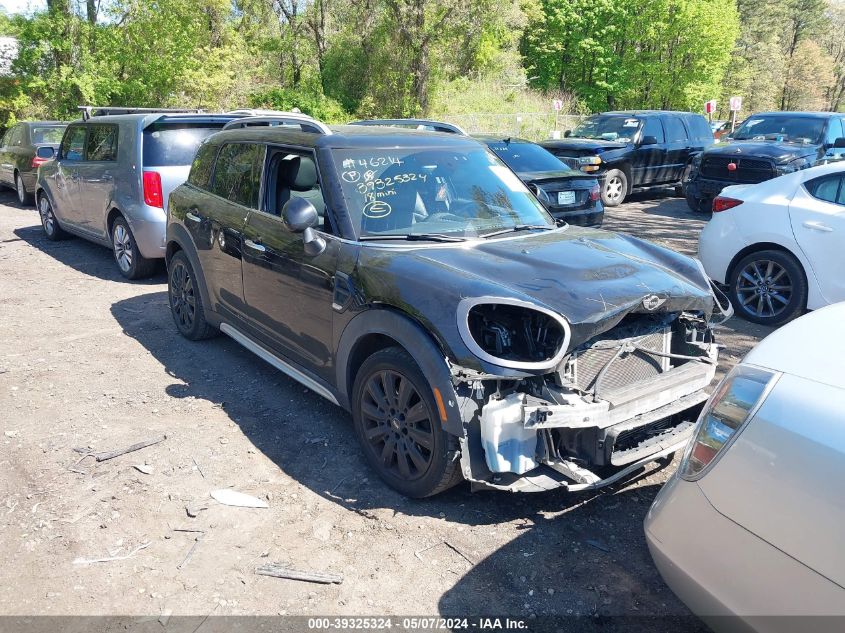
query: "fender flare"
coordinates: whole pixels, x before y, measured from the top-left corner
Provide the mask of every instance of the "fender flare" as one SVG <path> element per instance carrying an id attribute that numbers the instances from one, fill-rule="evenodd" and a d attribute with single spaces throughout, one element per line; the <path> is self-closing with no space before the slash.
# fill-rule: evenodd
<path id="1" fill-rule="evenodd" d="M 444 430 L 453 435 L 460 437 L 464 436 L 464 424 L 458 404 L 458 399 L 445 353 L 436 345 L 432 337 L 415 321 L 403 313 L 391 309 L 373 308 L 360 313 L 349 322 L 342 332 L 336 353 L 336 385 L 340 398 L 341 406 L 351 410 L 349 387 L 355 378 L 349 374 L 349 361 L 358 343 L 366 336 L 374 334 L 382 335 L 394 340 L 412 357 L 428 380 L 431 387 L 440 391 L 447 419 L 441 421 Z"/>
<path id="2" fill-rule="evenodd" d="M 187 256 L 197 280 L 201 298 L 205 312 L 205 319 L 215 326 L 220 325 L 220 320 L 214 307 L 211 302 L 205 277 L 193 241 L 185 228 L 178 224 L 169 224 L 167 231 L 167 245 L 165 257 L 166 265 L 168 269 L 174 250 L 171 245 L 175 244 Z"/>

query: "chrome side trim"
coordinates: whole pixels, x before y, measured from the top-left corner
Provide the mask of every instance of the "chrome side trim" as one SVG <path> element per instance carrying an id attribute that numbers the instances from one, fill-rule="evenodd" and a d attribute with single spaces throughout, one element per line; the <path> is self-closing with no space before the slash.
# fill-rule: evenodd
<path id="1" fill-rule="evenodd" d="M 219 329 L 248 350 L 287 375 L 328 400 L 334 404 L 339 405 L 338 401 L 330 391 L 313 379 L 293 367 L 227 323 L 222 323 Z"/>

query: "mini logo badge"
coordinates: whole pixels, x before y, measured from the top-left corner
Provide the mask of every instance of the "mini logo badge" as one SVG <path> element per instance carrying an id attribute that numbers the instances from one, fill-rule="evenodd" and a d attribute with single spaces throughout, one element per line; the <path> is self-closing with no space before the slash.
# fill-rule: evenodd
<path id="1" fill-rule="evenodd" d="M 654 294 L 646 296 L 642 301 L 643 308 L 649 311 L 654 311 L 665 303 L 666 299 L 660 297 Z"/>

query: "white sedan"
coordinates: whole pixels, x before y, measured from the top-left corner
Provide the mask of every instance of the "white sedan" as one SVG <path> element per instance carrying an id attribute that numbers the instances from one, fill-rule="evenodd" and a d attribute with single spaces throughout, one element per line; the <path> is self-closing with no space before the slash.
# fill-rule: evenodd
<path id="1" fill-rule="evenodd" d="M 677 596 L 717 631 L 845 631 L 845 372 L 845 302 L 810 313 L 771 334 L 746 356 L 717 387 L 701 414 L 693 437 L 675 474 L 658 495 L 644 523 L 648 545 L 660 573 Z"/>
<path id="2" fill-rule="evenodd" d="M 767 325 L 781 325 L 808 310 L 845 300 L 845 163 L 838 162 L 789 174 L 755 185 L 728 186 L 714 201 L 712 218 L 703 228 L 699 242 L 699 257 L 711 279 L 727 286 L 736 313 L 751 321 Z"/>

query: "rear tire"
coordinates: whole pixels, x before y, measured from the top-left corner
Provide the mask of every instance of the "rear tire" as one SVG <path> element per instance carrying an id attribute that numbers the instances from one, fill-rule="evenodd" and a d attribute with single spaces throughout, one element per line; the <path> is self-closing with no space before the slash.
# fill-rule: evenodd
<path id="1" fill-rule="evenodd" d="M 58 222 L 53 211 L 52 206 L 46 194 L 42 192 L 38 202 L 38 209 L 41 220 L 43 230 L 48 240 L 53 241 L 60 241 L 68 238 L 69 234 L 62 229 Z"/>
<path id="2" fill-rule="evenodd" d="M 122 217 L 117 217 L 113 222 L 111 231 L 114 257 L 120 271 L 125 278 L 132 280 L 142 279 L 151 276 L 155 271 L 158 260 L 145 258 L 141 254 L 127 221 Z"/>
<path id="3" fill-rule="evenodd" d="M 34 198 L 32 194 L 27 192 L 22 177 L 19 172 L 15 172 L 15 187 L 18 199 L 21 206 L 32 206 Z"/>
<path id="4" fill-rule="evenodd" d="M 694 196 L 687 190 L 685 196 L 689 209 L 696 213 L 706 213 L 712 211 L 712 201 L 709 205 L 705 201 Z"/>
<path id="5" fill-rule="evenodd" d="M 776 250 L 764 250 L 747 255 L 736 264 L 731 272 L 729 283 L 730 298 L 737 314 L 752 322 L 769 326 L 780 326 L 801 315 L 806 310 L 807 296 L 807 284 L 802 266 L 794 256 L 787 252 Z"/>
<path id="6" fill-rule="evenodd" d="M 682 173 L 682 177 L 679 184 L 675 188 L 675 197 L 684 198 L 686 197 L 686 182 L 688 178 L 691 171 L 691 165 L 687 165 Z"/>
<path id="7" fill-rule="evenodd" d="M 403 348 L 392 347 L 378 351 L 367 358 L 357 372 L 352 392 L 352 412 L 355 429 L 368 463 L 390 487 L 409 497 L 422 498 L 438 494 L 460 482 L 462 477 L 457 456 L 459 450 L 458 439 L 443 430 L 431 387 L 412 357 Z"/>
<path id="8" fill-rule="evenodd" d="M 216 335 L 218 331 L 205 318 L 202 296 L 192 267 L 186 255 L 181 250 L 171 257 L 168 269 L 168 298 L 172 317 L 179 333 L 187 339 L 195 341 L 210 338 Z"/>
<path id="9" fill-rule="evenodd" d="M 606 174 L 602 183 L 601 196 L 604 206 L 609 207 L 615 207 L 622 203 L 627 195 L 628 189 L 628 184 L 627 177 L 624 172 L 618 169 L 611 169 Z"/>

